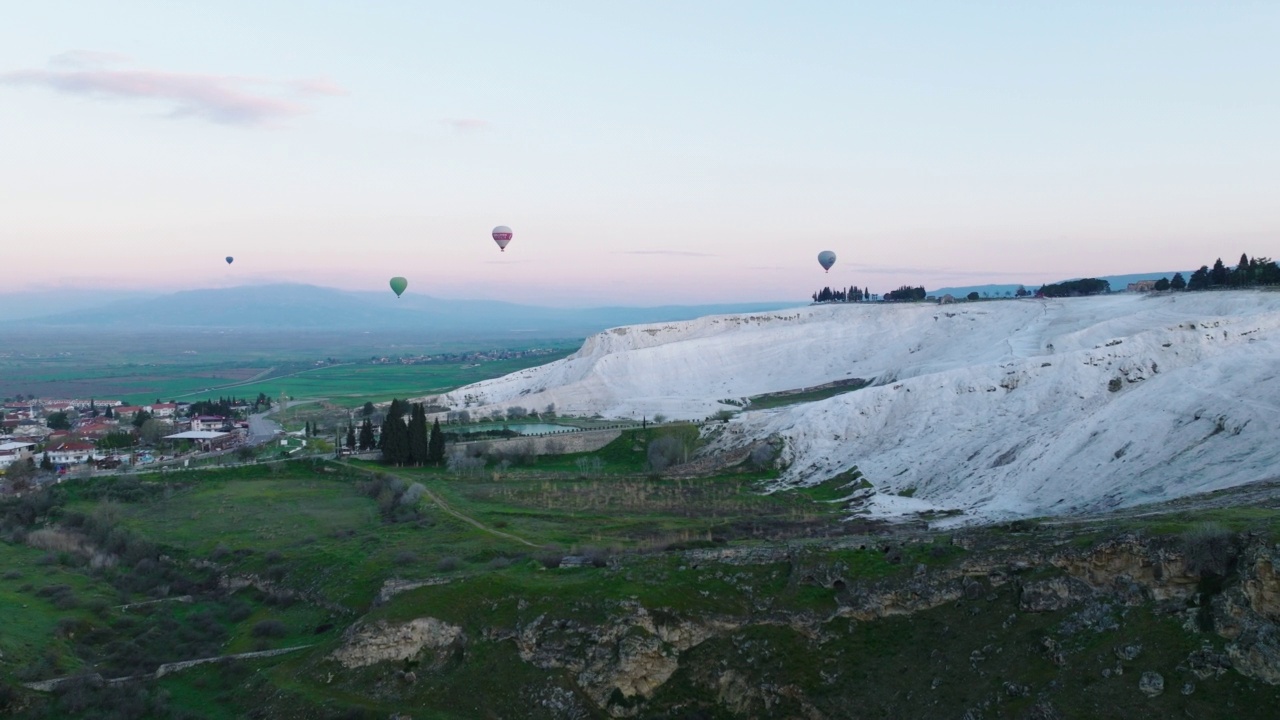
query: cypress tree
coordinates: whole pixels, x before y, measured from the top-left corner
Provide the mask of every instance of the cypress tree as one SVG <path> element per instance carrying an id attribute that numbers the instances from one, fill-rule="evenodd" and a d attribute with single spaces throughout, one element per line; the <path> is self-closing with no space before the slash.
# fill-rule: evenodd
<path id="1" fill-rule="evenodd" d="M 1217 258 L 1210 273 L 1210 279 L 1211 285 L 1224 285 L 1228 283 L 1229 275 L 1221 259 Z"/>
<path id="2" fill-rule="evenodd" d="M 383 424 L 381 447 L 384 462 L 396 465 L 403 465 L 410 461 L 408 429 L 404 421 L 405 403 L 394 399 Z"/>
<path id="3" fill-rule="evenodd" d="M 348 449 L 354 450 L 356 446 L 356 437 L 354 427 L 350 425 L 348 425 L 345 444 Z"/>
<path id="4" fill-rule="evenodd" d="M 363 422 L 359 433 L 358 446 L 361 451 L 366 451 L 374 448 L 375 443 L 373 427 L 370 419 L 366 417 Z"/>
<path id="5" fill-rule="evenodd" d="M 437 417 L 433 422 L 430 434 L 428 449 L 428 457 L 430 464 L 439 465 L 443 463 L 445 454 L 445 439 Z"/>
<path id="6" fill-rule="evenodd" d="M 1173 277 L 1170 282 L 1170 289 L 1177 291 L 1186 290 L 1186 281 L 1182 274 L 1178 271 Z"/>
<path id="7" fill-rule="evenodd" d="M 416 403 L 412 406 L 411 417 L 408 427 L 409 448 L 409 461 L 413 464 L 419 466 L 426 464 L 429 458 L 429 447 L 428 430 L 426 424 L 424 406 L 420 403 Z"/>

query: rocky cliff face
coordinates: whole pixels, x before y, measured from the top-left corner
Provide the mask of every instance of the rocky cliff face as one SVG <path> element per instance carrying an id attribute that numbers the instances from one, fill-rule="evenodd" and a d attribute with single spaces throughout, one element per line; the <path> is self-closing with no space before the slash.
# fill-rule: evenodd
<path id="1" fill-rule="evenodd" d="M 820 553 L 790 553 L 791 582 L 828 591 L 835 609 L 779 611 L 760 603 L 758 611 L 737 615 L 671 612 L 632 600 L 608 601 L 604 616 L 586 620 L 540 615 L 468 630 L 429 616 L 398 624 L 379 622 L 357 624 L 331 658 L 346 669 L 426 658 L 476 642 L 511 643 L 524 663 L 568 678 L 584 705 L 569 704 L 577 716 L 640 716 L 677 676 L 734 716 L 836 717 L 813 698 L 814 689 L 797 682 L 761 681 L 779 640 L 759 640 L 775 630 L 799 638 L 815 652 L 790 661 L 822 669 L 847 641 L 850 629 L 917 617 L 942 610 L 976 616 L 1000 597 L 1011 597 L 1010 613 L 998 626 L 1009 633 L 1050 615 L 1062 618 L 1030 648 L 1009 648 L 1010 656 L 1022 653 L 1061 669 L 1097 662 L 1081 639 L 1115 631 L 1137 612 L 1171 619 L 1194 649 L 1168 666 L 1150 668 L 1133 677 L 1135 697 L 1155 698 L 1172 691 L 1194 693 L 1194 682 L 1219 678 L 1230 672 L 1261 683 L 1280 686 L 1280 548 L 1250 537 L 1238 541 L 1236 569 L 1215 591 L 1175 542 L 1127 536 L 1086 547 L 1026 548 L 1015 538 L 938 570 L 921 565 L 873 582 L 859 579 L 843 561 L 824 559 Z M 935 673 L 930 690 L 944 687 L 961 666 L 981 678 L 1010 641 L 997 631 L 982 646 L 961 649 L 959 665 L 947 658 L 955 649 L 934 649 L 935 667 L 912 668 L 912 672 Z M 1112 681 L 1153 656 L 1151 640 L 1119 644 L 1101 672 Z M 1031 686 L 1008 678 L 978 711 L 1032 696 Z M 816 687 L 839 687 L 842 671 L 835 667 L 817 672 Z M 541 693 L 568 703 L 559 687 Z M 726 652 L 746 659 L 742 665 L 723 659 Z M 689 553 L 705 564 L 708 553 Z M 942 638 L 957 631 L 944 628 Z"/>
<path id="2" fill-rule="evenodd" d="M 466 638 L 461 627 L 449 624 L 434 618 L 419 618 L 400 624 L 390 624 L 382 621 L 366 624 L 357 624 L 346 633 L 344 644 L 330 656 L 345 668 L 357 668 L 384 662 L 404 661 L 421 656 L 424 652 L 441 650 L 459 644 L 465 644 Z"/>

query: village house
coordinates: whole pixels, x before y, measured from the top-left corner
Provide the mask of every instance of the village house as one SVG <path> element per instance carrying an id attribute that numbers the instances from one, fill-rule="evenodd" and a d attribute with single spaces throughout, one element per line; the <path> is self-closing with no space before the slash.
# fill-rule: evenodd
<path id="1" fill-rule="evenodd" d="M 1127 292 L 1151 292 L 1155 290 L 1156 280 L 1143 280 L 1127 284 Z"/>
<path id="2" fill-rule="evenodd" d="M 0 444 L 0 470 L 4 470 L 15 462 L 24 461 L 32 457 L 31 450 L 35 447 L 35 443 L 23 442 L 5 442 Z"/>
<path id="3" fill-rule="evenodd" d="M 148 407 L 150 413 L 157 418 L 170 418 L 174 416 L 177 411 L 178 407 L 177 403 L 156 403 Z"/>
<path id="4" fill-rule="evenodd" d="M 190 430 L 195 432 L 212 431 L 222 431 L 224 427 L 228 424 L 227 418 L 221 416 L 205 415 L 191 418 Z"/>
<path id="5" fill-rule="evenodd" d="M 119 430 L 119 425 L 111 420 L 101 418 L 97 418 L 89 422 L 76 427 L 75 434 L 83 438 L 92 438 L 97 439 Z"/>
<path id="6" fill-rule="evenodd" d="M 56 444 L 47 448 L 45 452 L 54 465 L 66 465 L 83 463 L 96 459 L 96 448 L 92 443 L 72 440 Z"/>

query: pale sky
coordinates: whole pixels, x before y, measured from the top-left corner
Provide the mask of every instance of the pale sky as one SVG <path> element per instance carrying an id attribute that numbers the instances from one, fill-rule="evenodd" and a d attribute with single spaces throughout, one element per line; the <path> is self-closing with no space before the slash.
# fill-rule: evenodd
<path id="1" fill-rule="evenodd" d="M 174 289 L 285 281 L 381 290 L 393 274 L 407 276 L 412 293 L 554 305 L 647 304 L 803 299 L 823 284 L 866 286 L 878 294 L 899 286 L 1051 281 L 1068 277 L 1196 267 L 1214 258 L 1280 254 L 1280 7 L 1278 2 L 598 2 L 71 2 L 0 2 L 0 260 L 8 290 L 57 286 Z M 516 232 L 504 255 L 488 236 L 499 223 Z M 815 256 L 828 248 L 840 258 L 825 276 Z"/>

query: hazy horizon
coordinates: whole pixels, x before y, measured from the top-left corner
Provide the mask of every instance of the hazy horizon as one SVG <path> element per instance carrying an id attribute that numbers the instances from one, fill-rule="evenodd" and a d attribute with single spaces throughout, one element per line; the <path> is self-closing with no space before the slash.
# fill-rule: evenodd
<path id="1" fill-rule="evenodd" d="M 284 281 L 379 292 L 393 274 L 408 277 L 412 293 L 553 305 L 725 303 L 806 296 L 816 287 L 858 285 L 879 293 L 906 284 L 934 287 L 1118 274 L 1280 253 L 1280 149 L 1272 128 L 1279 126 L 1280 8 L 1272 5 L 1114 4 L 963 6 L 929 3 L 768 5 L 739 3 L 535 6 L 512 2 L 429 7 L 405 3 L 304 11 L 291 3 L 226 3 L 205 7 L 127 3 L 99 7 L 50 2 L 10 8 L 0 34 L 1 196 L 6 198 L 0 230 L 12 289 L 64 286 L 174 290 Z M 500 254 L 488 234 L 499 223 L 515 229 L 511 246 Z M 827 248 L 840 256 L 830 274 L 822 274 L 814 256 Z"/>

